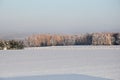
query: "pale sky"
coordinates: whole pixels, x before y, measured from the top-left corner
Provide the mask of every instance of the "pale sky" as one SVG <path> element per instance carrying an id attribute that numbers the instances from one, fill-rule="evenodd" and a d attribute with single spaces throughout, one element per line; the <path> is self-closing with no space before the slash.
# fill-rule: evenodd
<path id="1" fill-rule="evenodd" d="M 0 33 L 71 33 L 96 32 L 106 32 L 104 31 L 111 32 L 120 32 L 120 0 L 0 0 Z"/>

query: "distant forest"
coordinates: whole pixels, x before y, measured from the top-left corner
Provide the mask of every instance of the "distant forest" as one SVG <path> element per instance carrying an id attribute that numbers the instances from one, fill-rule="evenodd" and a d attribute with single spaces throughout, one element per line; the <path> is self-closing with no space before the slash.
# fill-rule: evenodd
<path id="1" fill-rule="evenodd" d="M 25 47 L 36 47 L 51 46 L 61 46 L 76 45 L 120 45 L 120 33 L 90 33 L 92 34 L 86 33 L 88 34 L 71 35 L 67 35 L 53 34 L 38 34 L 29 36 L 23 40 L 0 40 L 0 49 L 4 49 L 5 46 L 8 49 L 21 49 Z"/>

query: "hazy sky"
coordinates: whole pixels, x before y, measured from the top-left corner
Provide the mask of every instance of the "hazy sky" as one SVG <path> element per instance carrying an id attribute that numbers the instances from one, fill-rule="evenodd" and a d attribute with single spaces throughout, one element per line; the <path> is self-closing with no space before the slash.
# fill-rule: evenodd
<path id="1" fill-rule="evenodd" d="M 27 32 L 32 33 L 72 33 L 91 32 L 98 32 L 96 31 L 102 32 L 109 31 L 120 32 L 120 0 L 0 0 L 0 33 L 12 33 L 16 32 L 21 33 Z"/>

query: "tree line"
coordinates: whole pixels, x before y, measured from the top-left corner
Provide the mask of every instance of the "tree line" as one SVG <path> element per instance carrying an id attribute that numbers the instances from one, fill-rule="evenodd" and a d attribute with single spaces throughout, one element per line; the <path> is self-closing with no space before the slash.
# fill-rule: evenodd
<path id="1" fill-rule="evenodd" d="M 21 40 L 0 40 L 0 50 L 9 49 L 23 49 L 24 47 L 24 42 Z"/>
<path id="2" fill-rule="evenodd" d="M 92 34 L 87 34 L 71 35 L 61 35 L 53 34 L 55 35 L 47 34 L 42 34 L 32 35 L 26 38 L 25 41 L 25 46 L 29 47 L 33 47 L 48 46 L 60 46 L 75 45 L 120 45 L 120 33 L 90 33 Z"/>
<path id="3" fill-rule="evenodd" d="M 38 34 L 29 36 L 23 40 L 0 40 L 0 50 L 3 50 L 4 48 L 11 49 L 23 49 L 25 47 L 37 47 L 52 46 L 61 46 L 76 45 L 120 45 L 120 33 L 94 33 L 88 34 L 89 33 L 85 34 L 73 35 L 69 35 L 53 34 L 54 35 L 48 34 Z"/>

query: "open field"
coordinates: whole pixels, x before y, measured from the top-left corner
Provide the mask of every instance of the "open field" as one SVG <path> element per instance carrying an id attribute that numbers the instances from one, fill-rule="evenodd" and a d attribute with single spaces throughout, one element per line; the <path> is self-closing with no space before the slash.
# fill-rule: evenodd
<path id="1" fill-rule="evenodd" d="M 0 80 L 33 80 L 29 78 L 23 78 L 26 76 L 35 76 L 37 77 L 38 78 L 32 78 L 35 80 L 66 80 L 65 75 L 70 77 L 66 79 L 73 80 L 78 80 L 82 79 L 86 80 L 120 80 L 120 46 L 56 46 L 58 47 L 55 46 L 51 47 L 26 48 L 23 50 L 12 50 L 0 51 Z M 15 77 L 23 77 L 22 79 L 14 78 Z M 89 75 L 88 79 L 85 77 Z M 50 75 L 56 75 L 54 76 L 48 76 Z M 79 75 L 83 75 L 84 76 L 79 76 Z M 38 77 L 37 76 L 41 76 L 43 77 Z M 57 76 L 57 78 L 54 77 Z M 70 78 L 72 77 L 73 79 Z M 46 79 L 45 77 L 46 75 Z"/>

